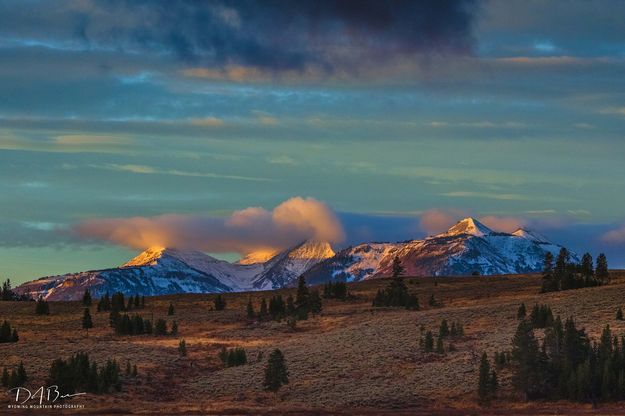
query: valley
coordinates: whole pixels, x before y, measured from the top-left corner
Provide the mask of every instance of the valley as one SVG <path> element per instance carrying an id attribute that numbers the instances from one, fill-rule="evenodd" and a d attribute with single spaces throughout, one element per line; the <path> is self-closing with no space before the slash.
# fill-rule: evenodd
<path id="1" fill-rule="evenodd" d="M 17 344 L 0 344 L 0 358 L 3 365 L 12 366 L 23 360 L 29 375 L 28 385 L 43 385 L 51 360 L 85 350 L 98 362 L 114 357 L 123 365 L 128 359 L 139 368 L 137 378 L 124 383 L 121 393 L 74 398 L 70 402 L 81 403 L 86 407 L 71 412 L 89 414 L 149 414 L 157 412 L 169 414 L 312 414 L 360 415 L 389 414 L 596 414 L 591 405 L 568 402 L 527 402 L 511 388 L 510 371 L 504 368 L 499 373 L 500 387 L 496 397 L 489 406 L 477 405 L 477 381 L 479 358 L 484 350 L 491 359 L 494 352 L 509 350 L 517 323 L 517 309 L 522 302 L 530 309 L 536 303 L 550 305 L 555 316 L 572 317 L 596 341 L 607 323 L 616 335 L 625 335 L 625 321 L 615 320 L 616 309 L 625 306 L 625 271 L 612 271 L 610 284 L 597 287 L 541 294 L 541 277 L 535 274 L 480 277 L 404 277 L 409 291 L 420 299 L 421 311 L 392 308 L 371 308 L 371 302 L 378 289 L 386 286 L 388 279 L 374 279 L 347 284 L 352 298 L 345 301 L 324 298 L 322 314 L 297 323 L 295 331 L 284 322 L 260 321 L 246 318 L 246 304 L 251 299 L 257 311 L 262 297 L 268 299 L 276 293 L 294 295 L 295 289 L 222 294 L 228 306 L 222 311 L 213 310 L 214 294 L 182 294 L 146 298 L 146 307 L 136 312 L 147 318 L 162 318 L 179 324 L 178 336 L 116 336 L 108 324 L 108 313 L 98 313 L 91 307 L 95 327 L 88 331 L 81 329 L 82 306 L 81 302 L 50 302 L 50 316 L 35 316 L 33 302 L 0 302 L 0 318 L 9 320 L 19 329 L 20 339 Z M 442 319 L 462 322 L 464 337 L 444 342 L 445 354 L 425 353 L 418 344 L 424 330 L 437 332 Z M 269 353 L 275 348 L 281 349 L 286 359 L 290 382 L 275 394 L 262 389 L 263 372 Z M 217 355 L 223 346 L 245 348 L 249 363 L 243 366 L 224 368 Z M 622 404 L 600 404 L 600 414 L 622 414 Z M 186 341 L 187 357 L 181 357 L 177 352 L 180 338 Z M 432 294 L 441 305 L 434 307 L 427 304 Z M 167 316 L 169 303 L 175 305 L 175 315 Z M 2 406 L 9 404 L 6 396 L 2 396 Z"/>

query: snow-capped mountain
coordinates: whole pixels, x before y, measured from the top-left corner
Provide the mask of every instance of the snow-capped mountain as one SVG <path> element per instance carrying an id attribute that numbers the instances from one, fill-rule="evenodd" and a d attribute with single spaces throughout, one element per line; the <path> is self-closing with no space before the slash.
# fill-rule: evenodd
<path id="1" fill-rule="evenodd" d="M 254 279 L 253 285 L 254 289 L 260 290 L 269 289 L 275 289 L 283 287 L 294 286 L 298 277 L 321 261 L 333 257 L 335 253 L 328 242 L 308 241 L 295 247 L 280 253 L 265 263 L 263 272 Z"/>
<path id="2" fill-rule="evenodd" d="M 16 288 L 16 292 L 36 297 L 41 295 L 50 300 L 79 300 L 87 287 L 95 297 L 118 291 L 128 294 L 159 295 L 175 293 L 204 293 L 274 289 L 295 286 L 300 275 L 304 275 L 308 283 L 317 284 L 333 279 L 356 281 L 391 275 L 392 260 L 399 255 L 408 276 L 438 276 L 512 274 L 541 271 L 545 253 L 549 251 L 556 255 L 561 248 L 536 232 L 520 229 L 511 234 L 494 231 L 473 218 L 465 218 L 443 233 L 423 239 L 399 243 L 364 243 L 335 253 L 328 242 L 307 241 L 276 254 L 269 251 L 253 252 L 237 263 L 219 260 L 198 251 L 186 251 L 169 248 L 149 248 L 118 268 L 83 272 L 43 278 L 26 283 Z M 577 261 L 577 257 L 572 253 L 572 260 Z"/>
<path id="3" fill-rule="evenodd" d="M 413 276 L 446 276 L 479 274 L 483 275 L 527 273 L 541 271 L 545 254 L 548 250 L 556 256 L 561 246 L 551 243 L 544 237 L 537 233 L 520 229 L 511 234 L 496 232 L 473 218 L 465 218 L 443 233 L 421 240 L 414 240 L 403 243 L 390 243 L 362 244 L 342 250 L 334 257 L 319 263 L 304 274 L 308 282 L 321 283 L 330 277 L 350 281 L 355 281 L 391 275 L 392 260 L 398 256 L 406 270 L 405 274 Z M 577 256 L 572 255 L 574 261 Z"/>
<path id="4" fill-rule="evenodd" d="M 176 293 L 207 293 L 271 289 L 293 285 L 300 275 L 318 262 L 335 254 L 328 243 L 308 241 L 277 254 L 265 262 L 233 263 L 217 259 L 198 251 L 186 251 L 169 248 L 154 247 L 149 248 L 118 268 L 74 273 L 43 278 L 25 283 L 14 290 L 19 293 L 27 294 L 35 298 L 40 295 L 49 300 L 73 300 L 80 299 L 88 287 L 94 297 L 99 297 L 105 293 L 122 292 L 126 294 L 160 295 Z"/>

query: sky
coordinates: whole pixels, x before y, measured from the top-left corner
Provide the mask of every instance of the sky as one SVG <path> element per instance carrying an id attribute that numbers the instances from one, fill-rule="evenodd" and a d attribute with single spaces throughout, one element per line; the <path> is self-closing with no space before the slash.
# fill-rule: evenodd
<path id="1" fill-rule="evenodd" d="M 625 267 L 625 1 L 525 1 L 449 0 L 427 1 L 277 0 L 247 1 L 0 0 L 0 277 L 19 283 L 41 276 L 116 266 L 151 244 L 192 247 L 232 260 L 253 250 L 280 249 L 302 238 L 325 238 L 339 248 L 365 241 L 401 241 L 436 234 L 464 216 L 475 216 L 493 228 L 507 232 L 523 225 L 579 252 L 606 252 L 611 267 Z"/>

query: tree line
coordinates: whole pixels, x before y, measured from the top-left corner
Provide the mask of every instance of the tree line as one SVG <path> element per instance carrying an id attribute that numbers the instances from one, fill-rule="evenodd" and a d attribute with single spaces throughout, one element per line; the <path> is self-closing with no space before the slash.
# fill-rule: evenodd
<path id="1" fill-rule="evenodd" d="M 91 360 L 87 353 L 79 352 L 73 355 L 67 360 L 60 358 L 53 361 L 49 369 L 47 381 L 48 385 L 57 385 L 59 390 L 65 394 L 72 394 L 78 392 L 83 392 L 99 394 L 103 394 L 115 391 L 119 392 L 122 388 L 122 376 L 119 363 L 113 359 L 108 359 L 103 365 L 98 365 L 95 360 Z M 130 362 L 128 362 L 126 368 L 126 377 L 137 377 L 137 372 L 136 365 L 131 369 Z"/>
<path id="2" fill-rule="evenodd" d="M 317 290 L 309 290 L 303 275 L 298 278 L 298 286 L 295 299 L 290 294 L 285 300 L 280 294 L 270 297 L 268 304 L 264 296 L 261 300 L 258 312 L 257 313 L 250 297 L 246 309 L 246 314 L 249 319 L 257 319 L 262 320 L 269 319 L 279 321 L 283 319 L 307 320 L 310 314 L 315 315 L 320 314 L 322 310 L 322 301 Z"/>
<path id="3" fill-rule="evenodd" d="M 583 328 L 578 328 L 571 316 L 564 323 L 559 316 L 546 325 L 544 338 L 541 345 L 534 333 L 535 325 L 530 319 L 522 319 L 519 323 L 512 342 L 511 362 L 513 366 L 513 386 L 524 395 L 526 399 L 547 399 L 558 400 L 562 399 L 592 403 L 621 400 L 625 399 L 625 337 L 615 337 L 608 324 L 604 329 L 598 342 L 592 342 Z"/>
<path id="4" fill-rule="evenodd" d="M 604 253 L 600 253 L 597 257 L 595 265 L 593 267 L 593 258 L 589 253 L 585 253 L 582 257 L 581 263 L 572 262 L 569 251 L 565 248 L 561 248 L 554 264 L 554 256 L 550 251 L 545 254 L 543 269 L 543 280 L 541 292 L 548 292 L 597 286 L 605 284 L 609 282 L 609 275 L 607 259 Z"/>

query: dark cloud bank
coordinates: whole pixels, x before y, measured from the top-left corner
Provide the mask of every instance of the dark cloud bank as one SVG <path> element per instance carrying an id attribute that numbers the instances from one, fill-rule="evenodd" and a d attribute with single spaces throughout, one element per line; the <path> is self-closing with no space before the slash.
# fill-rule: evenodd
<path id="1" fill-rule="evenodd" d="M 440 0 L 424 1 L 402 0 L 379 1 L 373 0 L 249 0 L 173 1 L 109 0 L 77 2 L 73 1 L 40 3 L 28 12 L 23 8 L 0 8 L 5 17 L 0 17 L 0 31 L 26 39 L 46 33 L 67 47 L 67 41 L 76 48 L 119 50 L 132 53 L 152 53 L 170 55 L 185 62 L 212 68 L 234 65 L 257 68 L 267 71 L 305 71 L 312 67 L 326 73 L 371 61 L 433 52 L 461 54 L 469 53 L 473 45 L 472 29 L 478 7 L 476 0 Z"/>

